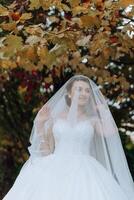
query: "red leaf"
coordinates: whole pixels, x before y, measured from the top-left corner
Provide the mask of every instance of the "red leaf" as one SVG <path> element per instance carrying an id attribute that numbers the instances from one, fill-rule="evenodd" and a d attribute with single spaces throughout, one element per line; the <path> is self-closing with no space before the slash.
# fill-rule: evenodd
<path id="1" fill-rule="evenodd" d="M 18 21 L 20 19 L 21 15 L 19 12 L 13 12 L 11 15 L 11 16 L 14 21 Z"/>
<path id="2" fill-rule="evenodd" d="M 118 41 L 118 37 L 116 36 L 112 36 L 110 37 L 110 41 L 113 45 L 113 43 L 117 43 Z"/>

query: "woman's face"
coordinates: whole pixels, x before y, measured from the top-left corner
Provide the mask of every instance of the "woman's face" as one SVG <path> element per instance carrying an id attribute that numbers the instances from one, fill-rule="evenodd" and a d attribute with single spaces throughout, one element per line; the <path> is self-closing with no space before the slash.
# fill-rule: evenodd
<path id="1" fill-rule="evenodd" d="M 71 87 L 71 92 L 69 94 L 71 99 L 72 99 L 75 92 L 78 87 L 79 90 L 79 96 L 78 105 L 82 106 L 87 104 L 87 103 L 89 100 L 90 92 L 90 88 L 89 84 L 84 81 L 78 80 L 80 81 L 75 81 L 73 84 L 72 89 Z"/>

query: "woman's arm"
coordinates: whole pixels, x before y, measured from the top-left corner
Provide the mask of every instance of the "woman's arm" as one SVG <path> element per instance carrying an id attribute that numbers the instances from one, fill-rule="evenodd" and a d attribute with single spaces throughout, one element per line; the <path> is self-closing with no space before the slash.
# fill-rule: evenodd
<path id="1" fill-rule="evenodd" d="M 52 127 L 50 127 L 50 129 L 48 131 L 48 136 L 47 134 L 48 140 L 48 142 L 49 148 L 52 154 L 54 152 L 55 146 L 55 141 L 52 130 Z"/>
<path id="2" fill-rule="evenodd" d="M 92 117 L 91 119 L 91 123 L 94 128 L 95 131 L 99 134 L 103 133 L 102 132 L 102 127 L 100 123 L 100 120 L 96 117 Z"/>
<path id="3" fill-rule="evenodd" d="M 46 134 L 44 134 L 43 140 L 41 142 L 40 147 L 40 151 L 41 151 L 43 156 L 46 156 L 52 153 L 53 153 L 55 147 L 55 143 L 54 138 L 52 131 L 52 127 L 48 127 L 50 128 L 48 129 Z"/>

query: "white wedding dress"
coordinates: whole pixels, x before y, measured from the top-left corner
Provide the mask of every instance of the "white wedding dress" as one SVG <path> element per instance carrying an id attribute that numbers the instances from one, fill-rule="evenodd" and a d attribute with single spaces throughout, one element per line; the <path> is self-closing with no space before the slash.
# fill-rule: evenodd
<path id="1" fill-rule="evenodd" d="M 58 119 L 53 126 L 53 133 L 55 140 L 55 149 L 53 153 L 43 157 L 37 158 L 36 157 L 34 161 L 29 158 L 22 168 L 14 184 L 7 194 L 3 200 L 128 200 L 128 198 L 124 192 L 118 184 L 113 177 L 95 158 L 90 155 L 89 146 L 93 137 L 94 131 L 93 126 L 87 120 L 79 122 L 76 126 L 72 128 L 64 119 Z"/>

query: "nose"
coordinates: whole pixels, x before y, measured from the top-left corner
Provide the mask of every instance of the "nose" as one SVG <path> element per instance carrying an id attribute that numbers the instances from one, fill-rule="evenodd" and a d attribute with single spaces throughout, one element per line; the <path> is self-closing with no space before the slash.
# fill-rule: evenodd
<path id="1" fill-rule="evenodd" d="M 80 97 L 81 98 L 85 98 L 86 97 L 86 93 L 84 92 L 80 92 L 79 98 Z"/>
<path id="2" fill-rule="evenodd" d="M 83 90 L 81 90 L 80 93 L 80 95 L 85 95 L 87 93 Z"/>

